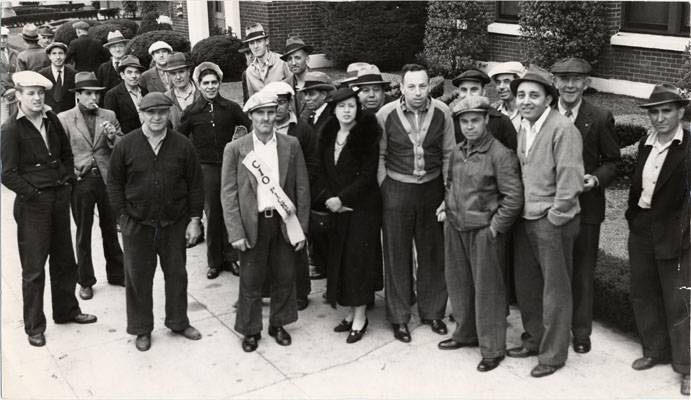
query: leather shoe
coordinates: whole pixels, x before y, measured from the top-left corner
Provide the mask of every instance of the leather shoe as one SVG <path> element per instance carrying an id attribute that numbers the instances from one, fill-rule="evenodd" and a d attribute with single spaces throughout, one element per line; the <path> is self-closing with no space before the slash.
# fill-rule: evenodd
<path id="1" fill-rule="evenodd" d="M 72 318 L 67 320 L 57 321 L 54 322 L 57 324 L 64 324 L 71 323 L 84 324 L 88 324 L 97 322 L 97 317 L 94 315 L 82 313 L 76 315 Z"/>
<path id="2" fill-rule="evenodd" d="M 424 320 L 423 318 L 422 323 L 423 324 L 432 326 L 431 327 L 432 331 L 440 335 L 445 335 L 448 333 L 446 324 L 440 319 Z"/>
<path id="3" fill-rule="evenodd" d="M 523 332 L 521 335 L 521 339 L 522 341 L 526 341 L 530 338 L 530 334 L 527 332 Z"/>
<path id="4" fill-rule="evenodd" d="M 531 376 L 536 377 L 534 378 L 544 377 L 552 374 L 565 365 L 563 364 L 554 366 L 552 365 L 539 364 L 531 370 Z"/>
<path id="5" fill-rule="evenodd" d="M 660 360 L 655 358 L 649 357 L 642 357 L 632 362 L 632 368 L 635 370 L 646 370 L 651 368 L 659 364 L 664 363 Z"/>
<path id="6" fill-rule="evenodd" d="M 478 363 L 477 370 L 480 372 L 487 372 L 492 370 L 499 366 L 500 362 L 504 359 L 504 355 L 500 357 L 492 358 L 483 358 L 479 364 Z"/>
<path id="7" fill-rule="evenodd" d="M 333 329 L 334 331 L 339 333 L 343 332 L 347 332 L 351 330 L 352 328 L 352 321 L 348 321 L 344 319 Z"/>
<path id="8" fill-rule="evenodd" d="M 46 343 L 45 337 L 44 333 L 36 333 L 38 334 L 30 335 L 28 337 L 28 341 L 30 345 L 37 347 L 41 347 L 45 345 Z"/>
<path id="9" fill-rule="evenodd" d="M 258 341 L 260 340 L 261 336 L 260 334 L 256 334 L 254 335 L 245 335 L 242 341 L 242 347 L 243 351 L 248 352 L 252 352 L 256 350 L 258 346 Z"/>
<path id="10" fill-rule="evenodd" d="M 240 267 L 238 261 L 227 261 L 224 266 L 224 269 L 230 272 L 231 272 L 231 274 L 239 277 L 240 273 Z"/>
<path id="11" fill-rule="evenodd" d="M 309 300 L 306 296 L 305 298 L 298 298 L 296 299 L 297 309 L 299 311 L 301 311 L 307 308 L 309 304 Z"/>
<path id="12" fill-rule="evenodd" d="M 135 342 L 135 347 L 140 351 L 146 351 L 150 349 L 151 345 L 151 334 L 143 334 L 141 335 L 137 335 Z"/>
<path id="13" fill-rule="evenodd" d="M 368 319 L 366 319 L 364 324 L 362 328 L 359 330 L 351 330 L 346 340 L 346 343 L 350 344 L 355 343 L 360 340 L 361 340 L 365 333 L 367 329 L 368 323 Z"/>
<path id="14" fill-rule="evenodd" d="M 525 358 L 533 356 L 537 356 L 539 352 L 536 350 L 530 350 L 526 348 L 521 346 L 522 347 L 518 347 L 512 348 L 507 350 L 507 356 L 514 358 Z"/>
<path id="15" fill-rule="evenodd" d="M 405 343 L 409 343 L 411 341 L 411 337 L 410 333 L 406 324 L 392 324 L 393 331 L 395 339 Z"/>
<path id="16" fill-rule="evenodd" d="M 287 331 L 283 327 L 279 326 L 280 327 L 274 327 L 270 326 L 268 330 L 269 335 L 275 338 L 277 343 L 282 346 L 289 346 L 292 342 L 291 337 Z"/>
<path id="17" fill-rule="evenodd" d="M 459 342 L 452 338 L 441 341 L 438 344 L 438 348 L 442 350 L 452 350 L 459 349 L 463 347 L 475 347 L 479 345 L 477 341 L 466 343 Z"/>
<path id="18" fill-rule="evenodd" d="M 88 300 L 93 298 L 93 291 L 92 287 L 88 286 L 84 287 L 80 287 L 79 292 L 79 297 L 84 300 Z"/>
<path id="19" fill-rule="evenodd" d="M 210 267 L 207 272 L 207 278 L 210 279 L 215 279 L 219 276 L 220 272 L 220 268 Z"/>
<path id="20" fill-rule="evenodd" d="M 584 339 L 586 340 L 580 340 L 574 339 L 573 344 L 573 348 L 576 353 L 582 353 L 580 354 L 588 353 L 591 349 L 591 342 L 589 338 Z"/>
<path id="21" fill-rule="evenodd" d="M 188 339 L 193 340 L 200 340 L 202 337 L 201 333 L 195 328 L 191 325 L 182 330 L 174 330 L 175 333 L 183 336 Z"/>
<path id="22" fill-rule="evenodd" d="M 687 396 L 691 395 L 690 394 L 690 378 L 689 374 L 684 374 L 682 377 L 681 383 L 681 387 L 680 391 L 682 395 Z"/>

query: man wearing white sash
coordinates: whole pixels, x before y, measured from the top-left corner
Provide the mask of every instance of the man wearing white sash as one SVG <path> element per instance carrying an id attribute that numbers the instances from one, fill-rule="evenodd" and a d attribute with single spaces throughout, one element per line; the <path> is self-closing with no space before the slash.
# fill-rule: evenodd
<path id="1" fill-rule="evenodd" d="M 243 108 L 252 121 L 253 129 L 251 133 L 226 145 L 223 158 L 221 182 L 221 198 L 228 239 L 234 248 L 240 252 L 240 292 L 234 329 L 245 336 L 241 346 L 246 353 L 256 350 L 262 329 L 262 287 L 266 277 L 270 275 L 271 289 L 269 335 L 274 337 L 279 345 L 291 345 L 291 337 L 282 326 L 297 321 L 295 279 L 295 254 L 305 246 L 305 232 L 307 231 L 310 202 L 308 174 L 299 142 L 295 137 L 275 134 L 274 127 L 277 99 L 272 93 L 260 92 L 250 97 Z"/>

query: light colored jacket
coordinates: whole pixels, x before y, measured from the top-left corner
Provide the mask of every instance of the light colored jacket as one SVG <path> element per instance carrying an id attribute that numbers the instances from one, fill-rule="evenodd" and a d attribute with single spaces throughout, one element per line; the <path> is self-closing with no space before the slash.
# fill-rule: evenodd
<path id="1" fill-rule="evenodd" d="M 248 92 L 248 96 L 251 96 L 263 88 L 267 83 L 285 80 L 290 74 L 288 66 L 284 61 L 280 59 L 280 54 L 268 51 L 267 63 L 265 65 L 256 59 L 253 60 L 247 68 L 245 72 Z"/>

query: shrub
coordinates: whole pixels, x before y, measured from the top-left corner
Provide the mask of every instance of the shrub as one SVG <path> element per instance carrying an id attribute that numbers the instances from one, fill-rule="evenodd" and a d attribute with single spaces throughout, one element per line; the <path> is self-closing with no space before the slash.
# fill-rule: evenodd
<path id="1" fill-rule="evenodd" d="M 641 138 L 647 134 L 647 129 L 639 125 L 631 124 L 615 124 L 615 135 L 618 141 L 620 149 L 626 147 L 638 142 Z"/>
<path id="2" fill-rule="evenodd" d="M 158 11 L 169 6 L 167 1 L 152 1 L 146 0 L 148 1 L 143 1 L 139 2 L 140 4 L 140 10 L 142 15 L 149 13 L 154 12 L 158 13 Z"/>
<path id="3" fill-rule="evenodd" d="M 223 72 L 225 82 L 241 80 L 242 73 L 246 66 L 245 56 L 237 52 L 242 45 L 242 41 L 236 38 L 223 35 L 218 36 L 212 36 L 202 40 L 197 43 L 192 50 L 191 61 L 196 65 L 204 61 L 209 61 L 217 64 Z"/>
<path id="4" fill-rule="evenodd" d="M 104 43 L 106 42 L 108 33 L 112 31 L 119 30 L 125 38 L 131 39 L 136 36 L 138 27 L 137 23 L 133 21 L 125 19 L 120 20 L 109 20 L 101 24 L 97 25 L 91 27 L 88 32 L 90 36 Z"/>
<path id="5" fill-rule="evenodd" d="M 594 318 L 612 325 L 617 328 L 625 332 L 636 333 L 635 321 L 630 299 L 630 268 L 628 260 L 612 256 L 600 250 L 598 256 L 598 260 L 595 273 L 594 288 Z"/>
<path id="6" fill-rule="evenodd" d="M 63 43 L 68 44 L 73 40 L 77 38 L 76 32 L 72 25 L 80 20 L 75 19 L 74 20 L 68 21 L 62 24 L 55 32 L 54 41 Z M 95 20 L 90 20 L 86 19 L 81 21 L 85 21 L 91 27 L 100 23 Z"/>
<path id="7" fill-rule="evenodd" d="M 487 28 L 490 18 L 483 5 L 479 2 L 472 1 L 454 2 L 445 2 L 429 2 L 428 10 L 428 17 L 425 29 L 424 46 L 423 56 L 432 74 L 441 74 L 445 76 L 450 76 L 460 71 L 462 66 L 475 64 L 482 56 L 485 49 L 489 47 L 489 39 Z"/>
<path id="8" fill-rule="evenodd" d="M 145 14 L 143 14 L 141 24 L 139 27 L 139 34 L 154 31 L 168 30 L 172 30 L 172 26 L 169 24 L 159 24 L 157 21 L 160 15 L 158 12 L 153 11 Z"/>
<path id="9" fill-rule="evenodd" d="M 594 64 L 598 61 L 598 56 L 608 39 L 605 14 L 607 5 L 603 2 L 575 1 L 562 2 L 520 1 L 519 21 L 523 38 L 523 53 L 526 65 L 534 63 L 544 67 L 552 65 L 554 61 L 567 56 L 574 56 L 583 58 Z"/>
<path id="10" fill-rule="evenodd" d="M 151 61 L 151 57 L 148 53 L 148 48 L 153 42 L 161 40 L 169 44 L 175 52 L 181 52 L 188 53 L 190 50 L 190 43 L 187 35 L 177 32 L 164 30 L 162 31 L 151 31 L 137 36 L 128 44 L 126 52 L 139 58 L 141 65 L 146 66 L 150 65 Z"/>
<path id="11" fill-rule="evenodd" d="M 618 177 L 626 181 L 629 181 L 633 173 L 637 163 L 637 154 L 622 154 L 616 166 L 617 167 Z"/>
<path id="12" fill-rule="evenodd" d="M 327 19 L 325 23 L 325 39 L 323 47 L 325 52 L 337 65 L 342 67 L 350 63 L 361 61 L 376 64 L 382 70 L 400 69 L 403 64 L 413 61 L 422 48 L 427 8 L 425 2 L 383 2 L 360 1 L 337 3 L 326 2 L 322 7 L 327 10 Z"/>

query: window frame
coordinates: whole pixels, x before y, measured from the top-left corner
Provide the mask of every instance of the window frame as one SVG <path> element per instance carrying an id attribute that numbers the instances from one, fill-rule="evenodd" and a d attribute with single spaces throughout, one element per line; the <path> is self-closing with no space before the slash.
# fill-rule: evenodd
<path id="1" fill-rule="evenodd" d="M 502 5 L 505 3 L 517 3 L 517 7 L 519 2 L 520 1 L 495 1 L 495 21 L 503 23 L 512 23 L 516 24 L 519 23 L 519 14 L 520 10 L 516 13 L 515 17 L 510 14 L 506 14 L 502 12 Z"/>
<path id="2" fill-rule="evenodd" d="M 688 37 L 690 32 L 684 28 L 682 23 L 684 16 L 683 17 L 684 6 L 689 7 L 689 2 L 663 2 L 669 7 L 667 11 L 667 21 L 666 25 L 659 25 L 639 23 L 632 23 L 627 20 L 636 2 L 622 2 L 622 7 L 620 29 L 623 32 L 654 34 L 668 36 L 675 36 Z M 646 4 L 656 4 L 652 2 Z"/>

